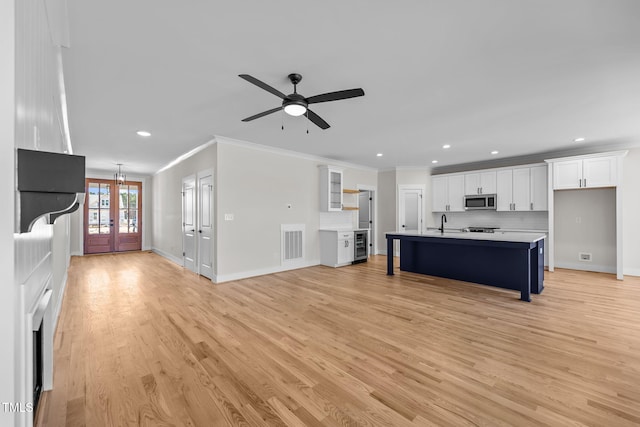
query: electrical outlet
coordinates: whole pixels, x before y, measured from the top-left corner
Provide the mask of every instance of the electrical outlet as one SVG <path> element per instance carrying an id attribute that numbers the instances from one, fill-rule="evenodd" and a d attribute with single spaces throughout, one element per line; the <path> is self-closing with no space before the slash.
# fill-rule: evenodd
<path id="1" fill-rule="evenodd" d="M 579 253 L 579 259 L 580 261 L 591 262 L 592 260 L 592 254 L 590 253 Z"/>
<path id="2" fill-rule="evenodd" d="M 234 214 L 224 214 L 224 217 L 225 221 L 233 221 L 234 219 Z"/>

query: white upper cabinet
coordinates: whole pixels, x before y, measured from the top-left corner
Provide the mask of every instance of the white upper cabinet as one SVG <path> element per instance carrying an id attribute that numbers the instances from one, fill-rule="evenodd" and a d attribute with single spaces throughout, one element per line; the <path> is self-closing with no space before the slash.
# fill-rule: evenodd
<path id="1" fill-rule="evenodd" d="M 531 210 L 538 211 L 548 211 L 548 187 L 547 180 L 548 174 L 546 165 L 542 165 L 540 166 L 535 166 L 530 168 L 530 184 Z"/>
<path id="2" fill-rule="evenodd" d="M 497 190 L 497 178 L 496 171 L 486 171 L 480 172 L 469 173 L 464 175 L 464 183 L 465 195 L 495 194 Z"/>
<path id="3" fill-rule="evenodd" d="M 442 176 L 432 176 L 432 212 L 460 212 L 464 211 L 464 175 L 442 175 Z"/>
<path id="4" fill-rule="evenodd" d="M 499 170 L 497 173 L 496 207 L 498 211 L 508 211 L 512 210 L 513 200 L 513 172 L 510 168 L 505 170 Z"/>
<path id="5" fill-rule="evenodd" d="M 511 169 L 497 170 L 497 211 L 542 211 L 547 210 L 547 168 L 544 164 L 540 166 L 524 167 Z"/>
<path id="6" fill-rule="evenodd" d="M 320 210 L 325 212 L 338 211 L 342 211 L 343 201 L 343 173 L 341 169 L 328 166 L 322 166 L 320 169 Z"/>
<path id="7" fill-rule="evenodd" d="M 601 157 L 585 159 L 583 161 L 583 171 L 584 187 L 602 187 L 617 186 L 617 157 L 611 156 L 609 157 Z"/>
<path id="8" fill-rule="evenodd" d="M 580 159 L 559 161 L 553 163 L 553 189 L 573 189 L 617 186 L 617 156 L 604 156 L 602 157 L 596 157 Z"/>

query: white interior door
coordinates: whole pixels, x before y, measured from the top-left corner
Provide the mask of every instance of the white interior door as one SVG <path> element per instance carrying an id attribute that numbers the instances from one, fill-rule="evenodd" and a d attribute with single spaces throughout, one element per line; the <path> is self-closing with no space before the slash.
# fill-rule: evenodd
<path id="1" fill-rule="evenodd" d="M 198 261 L 199 273 L 204 276 L 209 278 L 213 278 L 213 235 L 214 231 L 213 224 L 213 174 L 211 170 L 198 173 L 198 233 L 197 237 L 198 245 Z"/>
<path id="2" fill-rule="evenodd" d="M 197 272 L 196 255 L 196 198 L 195 177 L 193 175 L 183 178 L 182 188 L 183 200 L 182 212 L 183 221 L 183 258 L 184 266 L 193 272 Z"/>
<path id="3" fill-rule="evenodd" d="M 399 217 L 398 230 L 411 233 L 419 233 L 423 231 L 422 222 L 423 188 L 399 188 Z"/>

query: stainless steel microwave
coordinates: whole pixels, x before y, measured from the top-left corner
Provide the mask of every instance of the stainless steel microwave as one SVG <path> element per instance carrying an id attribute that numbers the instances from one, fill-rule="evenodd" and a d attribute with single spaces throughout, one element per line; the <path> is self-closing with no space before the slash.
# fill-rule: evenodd
<path id="1" fill-rule="evenodd" d="M 464 204 L 465 210 L 496 210 L 496 194 L 489 194 L 487 195 L 470 195 L 464 196 Z"/>

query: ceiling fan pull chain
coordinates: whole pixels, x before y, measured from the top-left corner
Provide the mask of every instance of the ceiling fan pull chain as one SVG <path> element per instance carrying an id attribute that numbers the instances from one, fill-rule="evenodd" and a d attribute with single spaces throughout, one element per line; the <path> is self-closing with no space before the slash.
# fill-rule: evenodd
<path id="1" fill-rule="evenodd" d="M 306 120 L 307 128 L 306 133 L 309 134 L 309 124 L 308 115 L 309 117 L 308 113 L 308 109 L 306 110 L 306 114 L 307 122 Z"/>
<path id="2" fill-rule="evenodd" d="M 284 130 L 284 109 L 282 109 L 281 112 L 281 120 L 282 124 L 281 129 Z"/>

